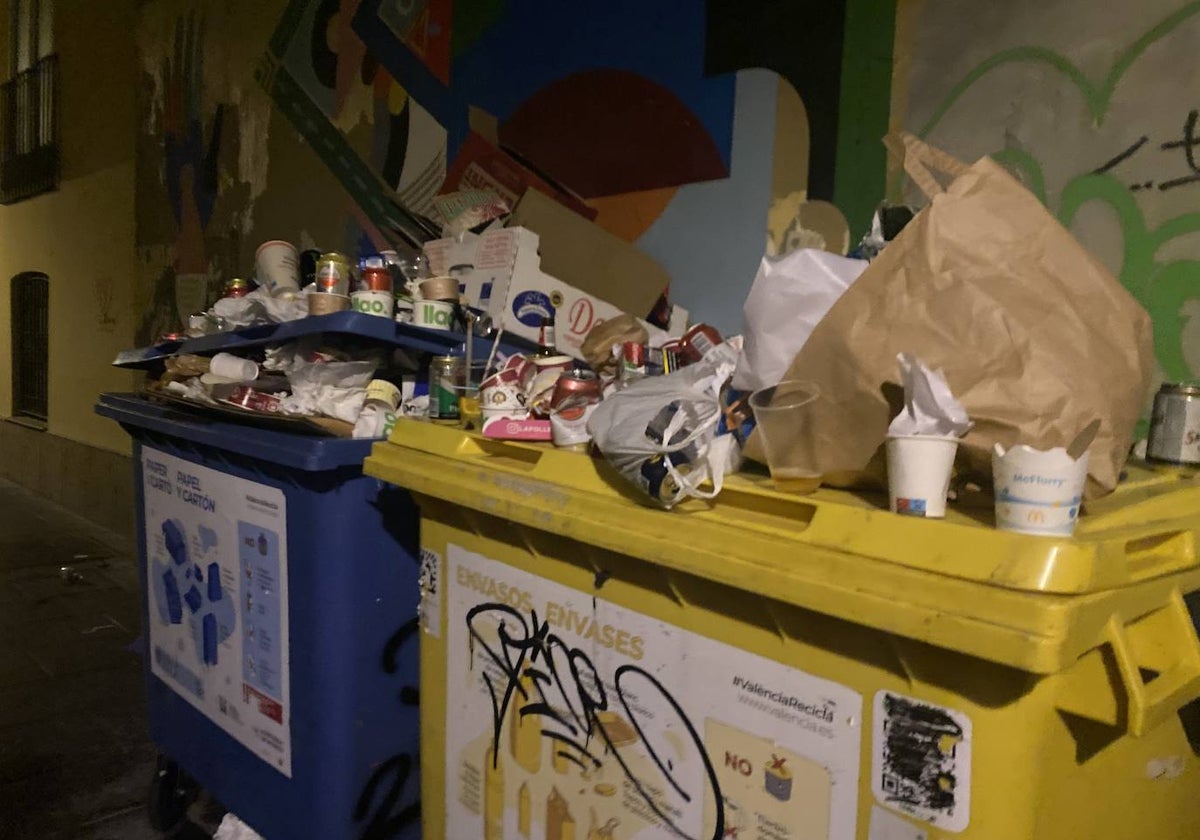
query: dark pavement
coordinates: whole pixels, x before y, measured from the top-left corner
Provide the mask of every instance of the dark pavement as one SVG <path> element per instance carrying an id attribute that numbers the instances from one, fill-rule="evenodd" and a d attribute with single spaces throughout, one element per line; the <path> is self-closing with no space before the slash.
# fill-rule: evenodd
<path id="1" fill-rule="evenodd" d="M 0 836 L 8 840 L 133 840 L 162 837 L 150 827 L 145 805 L 157 758 L 147 728 L 141 659 L 134 651 L 140 629 L 138 585 L 133 546 L 13 484 L 0 480 Z M 218 814 L 211 803 L 200 802 L 192 812 L 207 831 L 191 824 L 174 835 L 176 839 L 208 837 Z"/>

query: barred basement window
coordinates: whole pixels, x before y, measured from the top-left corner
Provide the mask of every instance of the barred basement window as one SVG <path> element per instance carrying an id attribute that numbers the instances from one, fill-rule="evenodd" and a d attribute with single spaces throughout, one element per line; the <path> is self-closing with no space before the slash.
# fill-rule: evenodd
<path id="1" fill-rule="evenodd" d="M 44 422 L 48 419 L 48 313 L 49 285 L 47 276 L 39 272 L 25 272 L 13 277 L 11 285 L 13 415 Z"/>

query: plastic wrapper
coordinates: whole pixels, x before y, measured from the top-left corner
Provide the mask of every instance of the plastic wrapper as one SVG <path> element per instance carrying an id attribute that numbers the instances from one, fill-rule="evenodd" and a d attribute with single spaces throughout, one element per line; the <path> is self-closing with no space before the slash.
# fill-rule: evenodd
<path id="1" fill-rule="evenodd" d="M 734 370 L 737 352 L 727 341 L 706 355 L 702 361 L 665 376 L 643 378 L 617 391 L 598 405 L 587 426 L 598 449 L 613 466 L 653 502 L 668 509 L 688 497 L 712 499 L 721 491 L 724 476 L 740 466 L 740 448 L 733 434 L 717 434 L 723 415 L 720 393 Z"/>
<path id="2" fill-rule="evenodd" d="M 211 311 L 213 316 L 220 319 L 230 328 L 237 328 L 266 323 L 281 323 L 307 317 L 308 313 L 307 299 L 304 292 L 291 297 L 272 297 L 265 289 L 260 287 L 239 298 L 222 298 L 214 304 Z"/>

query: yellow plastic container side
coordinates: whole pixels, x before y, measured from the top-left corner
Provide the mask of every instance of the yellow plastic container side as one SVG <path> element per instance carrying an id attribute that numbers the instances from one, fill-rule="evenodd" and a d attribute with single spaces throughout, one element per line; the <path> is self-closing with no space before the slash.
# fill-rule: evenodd
<path id="1" fill-rule="evenodd" d="M 895 516 L 884 499 L 825 489 L 807 497 L 777 493 L 766 478 L 735 474 L 714 503 L 691 501 L 669 512 L 646 507 L 602 461 L 545 446 L 493 441 L 452 428 L 404 420 L 366 462 L 366 472 L 412 491 L 421 507 L 423 563 L 421 678 L 423 820 L 427 839 L 570 837 L 585 840 L 667 837 L 861 840 L 960 837 L 970 840 L 1200 838 L 1200 646 L 1185 597 L 1200 589 L 1195 547 L 1200 525 L 1200 485 L 1186 471 L 1133 469 L 1116 493 L 1089 506 L 1071 540 L 995 531 L 988 508 L 955 507 L 944 522 Z"/>

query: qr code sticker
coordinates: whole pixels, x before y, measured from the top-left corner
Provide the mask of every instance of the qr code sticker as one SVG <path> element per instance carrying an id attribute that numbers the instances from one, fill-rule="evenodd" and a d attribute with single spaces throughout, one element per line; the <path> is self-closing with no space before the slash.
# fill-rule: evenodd
<path id="1" fill-rule="evenodd" d="M 420 555 L 419 585 L 421 596 L 418 609 L 421 625 L 425 632 L 439 638 L 441 629 L 441 598 L 440 591 L 441 557 L 430 549 L 422 548 Z"/>
<path id="2" fill-rule="evenodd" d="M 970 806 L 972 733 L 970 719 L 961 712 L 886 691 L 875 694 L 874 707 L 872 785 L 876 800 L 883 805 L 918 818 L 947 831 L 962 832 L 969 824 Z"/>

